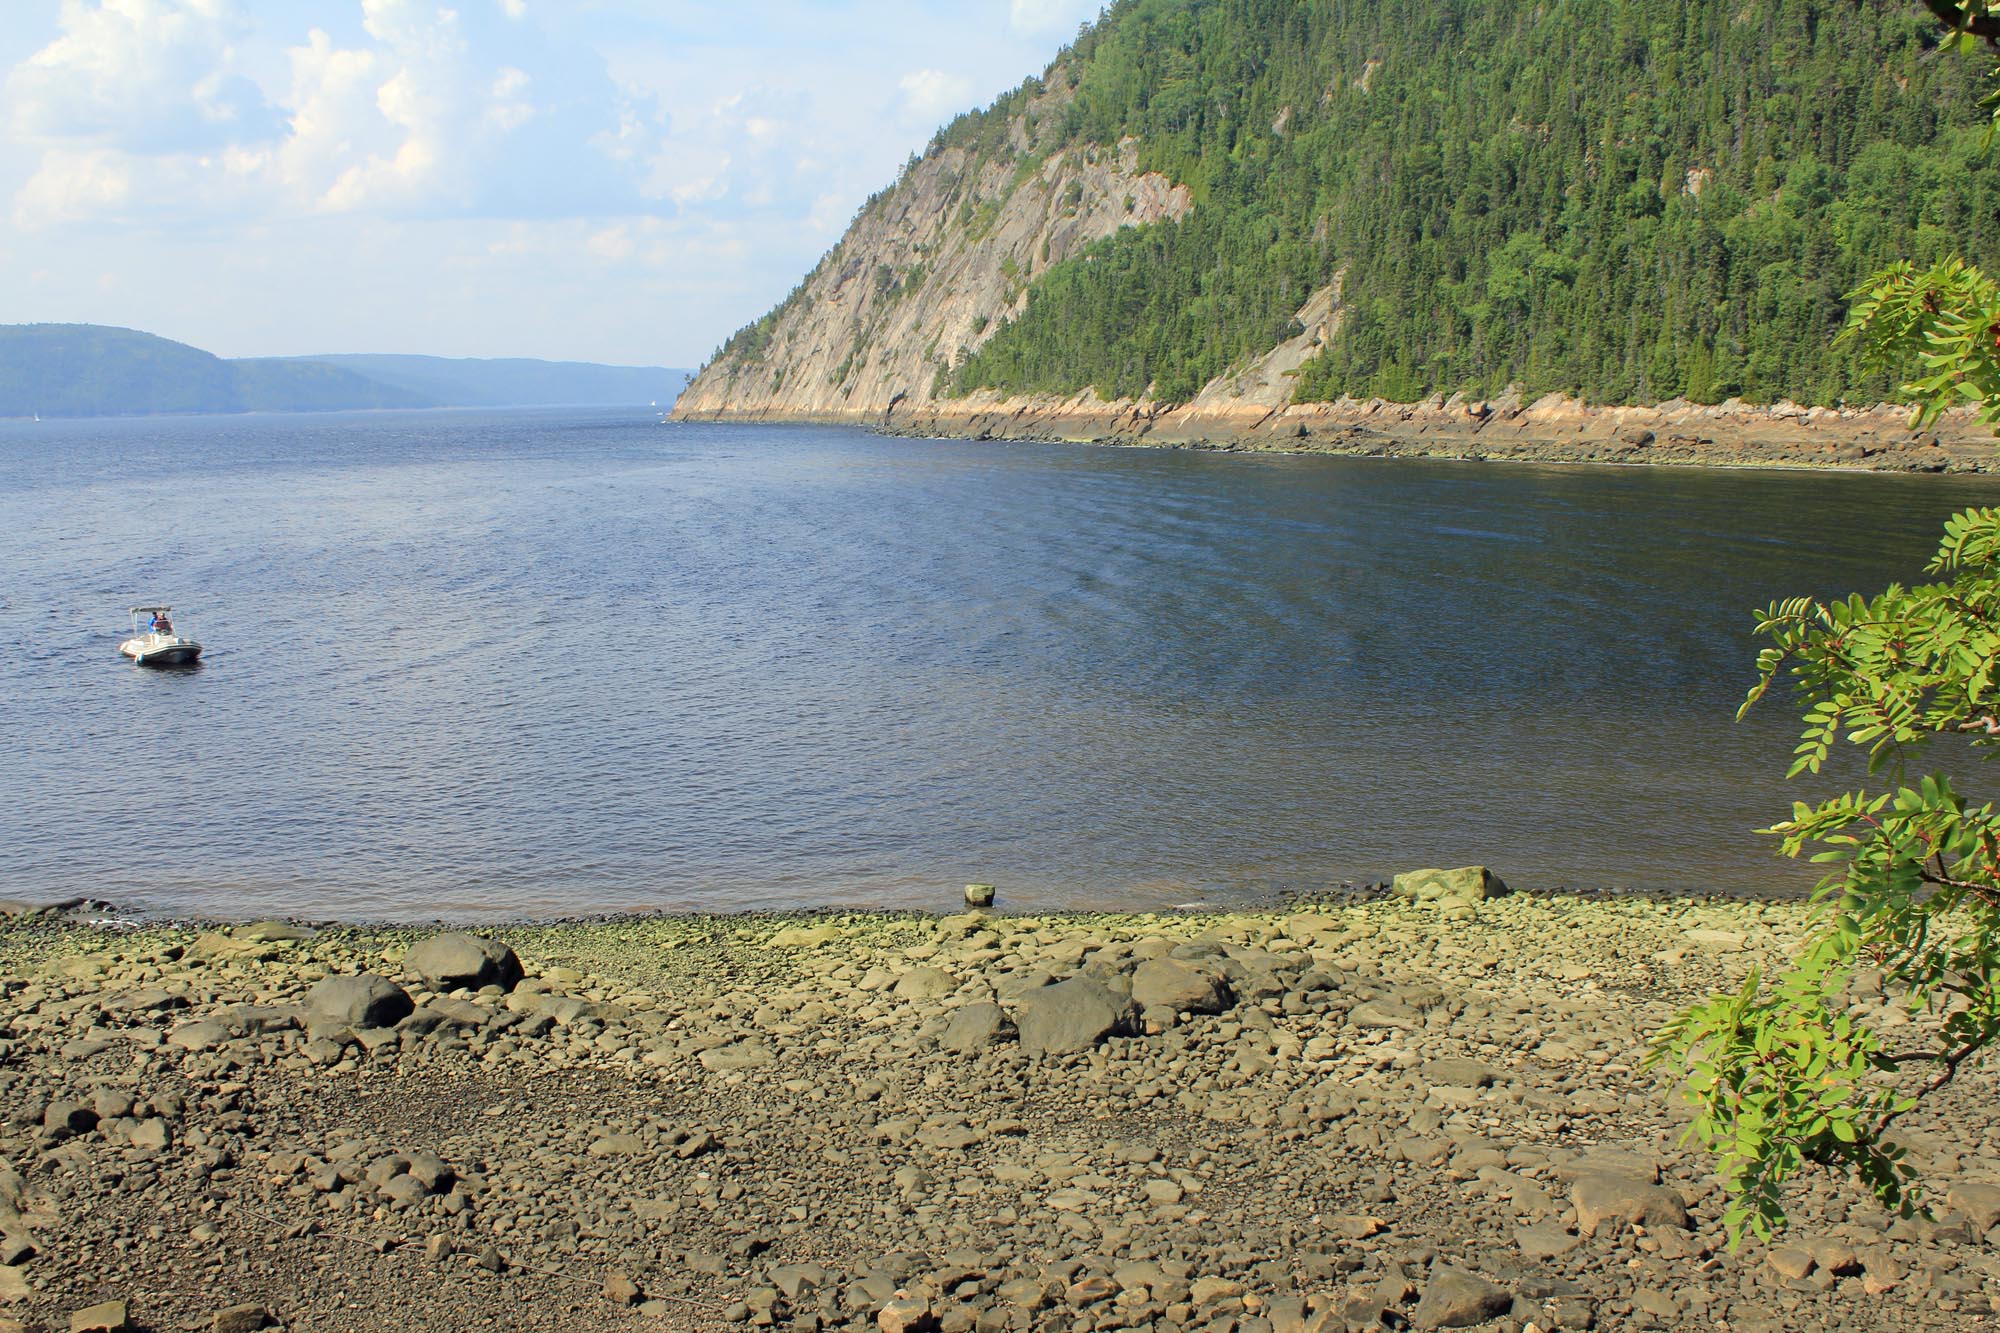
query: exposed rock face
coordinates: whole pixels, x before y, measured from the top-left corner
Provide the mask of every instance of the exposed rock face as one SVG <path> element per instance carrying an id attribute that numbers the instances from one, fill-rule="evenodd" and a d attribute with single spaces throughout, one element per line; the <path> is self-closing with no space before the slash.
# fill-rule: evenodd
<path id="1" fill-rule="evenodd" d="M 1295 316 L 1302 332 L 1208 384 L 1185 405 L 1167 406 L 1146 398 L 1105 400 L 1089 389 L 1074 396 L 939 395 L 941 374 L 1025 309 L 1029 285 L 1050 268 L 1123 227 L 1175 221 L 1195 207 L 1191 192 L 1160 174 L 1140 172 L 1137 141 L 1064 149 L 1036 158 L 1025 116 L 1014 123 L 1014 156 L 976 157 L 962 148 L 934 150 L 872 203 L 790 299 L 765 319 L 763 335 L 718 356 L 681 395 L 672 415 L 680 421 L 809 422 L 874 426 L 893 434 L 1344 454 L 1633 463 L 1823 466 L 1905 472 L 1984 471 L 1995 467 L 1991 434 L 1965 409 L 1949 413 L 1928 432 L 1912 433 L 1903 407 L 1807 408 L 1789 402 L 1596 406 L 1553 392 L 1531 401 L 1511 393 L 1489 401 L 1439 395 L 1408 405 L 1375 399 L 1294 404 L 1295 372 L 1319 353 L 1342 321 L 1339 282 L 1310 294 Z M 1056 88 L 1036 99 L 1030 113 L 1041 121 L 1060 111 L 1068 93 Z"/>
<path id="2" fill-rule="evenodd" d="M 1013 151 L 981 158 L 960 147 L 927 153 L 892 189 L 877 197 L 774 318 L 762 348 L 726 353 L 705 369 L 680 397 L 673 415 L 681 420 L 810 420 L 905 425 L 934 400 L 937 379 L 961 350 L 974 350 L 1023 308 L 1033 279 L 1119 228 L 1180 218 L 1194 205 L 1190 191 L 1155 173 L 1139 172 L 1137 141 L 1056 151 L 1045 159 L 1031 156 L 1029 121 L 1056 118 L 1070 94 L 1055 88 L 1037 98 L 1013 126 Z"/>

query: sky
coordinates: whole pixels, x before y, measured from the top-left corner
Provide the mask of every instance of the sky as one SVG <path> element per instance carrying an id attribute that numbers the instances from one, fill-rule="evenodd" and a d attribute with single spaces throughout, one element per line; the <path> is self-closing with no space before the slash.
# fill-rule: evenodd
<path id="1" fill-rule="evenodd" d="M 89 322 L 144 329 L 227 356 L 368 352 L 538 357 L 691 367 L 784 296 L 938 126 L 1039 72 L 1103 0 L 31 0 L 7 0 L 0 53 L 0 323 Z"/>

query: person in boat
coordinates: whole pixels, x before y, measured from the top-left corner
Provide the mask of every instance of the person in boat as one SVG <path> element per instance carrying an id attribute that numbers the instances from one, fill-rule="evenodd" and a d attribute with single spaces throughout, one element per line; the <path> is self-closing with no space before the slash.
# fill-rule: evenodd
<path id="1" fill-rule="evenodd" d="M 152 632 L 163 636 L 173 634 L 172 624 L 165 614 L 154 611 L 150 626 Z"/>

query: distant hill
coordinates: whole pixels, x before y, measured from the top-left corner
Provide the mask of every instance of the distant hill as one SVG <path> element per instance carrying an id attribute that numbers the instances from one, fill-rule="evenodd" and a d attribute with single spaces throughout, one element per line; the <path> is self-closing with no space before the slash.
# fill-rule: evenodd
<path id="1" fill-rule="evenodd" d="M 190 346 L 134 330 L 85 324 L 0 325 L 0 417 L 89 417 L 203 413 L 290 412 L 391 408 L 672 404 L 686 373 L 663 368 L 636 368 L 521 360 L 459 360 L 414 356 L 346 356 L 226 360 Z"/>
<path id="2" fill-rule="evenodd" d="M 336 367 L 308 364 L 233 363 L 192 347 L 138 331 L 94 325 L 44 324 L 0 327 L 0 416 L 71 417 L 432 406 L 419 396 Z"/>
<path id="3" fill-rule="evenodd" d="M 579 362 L 556 362 L 528 359 L 454 359 L 414 355 L 338 354 L 310 357 L 309 362 L 337 367 L 450 406 L 641 406 L 654 403 L 669 407 L 687 380 L 688 372 L 656 367 L 628 367 Z"/>

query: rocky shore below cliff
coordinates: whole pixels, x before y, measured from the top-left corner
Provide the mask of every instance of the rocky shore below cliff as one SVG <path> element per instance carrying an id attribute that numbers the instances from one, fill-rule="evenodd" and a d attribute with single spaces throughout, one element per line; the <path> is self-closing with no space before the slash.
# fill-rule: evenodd
<path id="1" fill-rule="evenodd" d="M 749 412 L 687 413 L 684 420 L 804 420 L 869 426 L 888 434 L 930 438 L 1010 439 L 1228 451 L 1534 462 L 1725 467 L 1796 467 L 1910 473 L 1979 473 L 2000 471 L 1994 436 L 1965 412 L 1950 413 L 1929 431 L 1911 431 L 1907 408 L 1887 404 L 1865 409 L 1672 402 L 1649 406 L 1595 407 L 1555 394 L 1528 404 L 1512 397 L 1482 401 L 1458 395 L 1405 404 L 1376 399 L 1274 407 L 1220 397 L 1169 410 L 1134 402 L 1104 403 L 1087 393 L 1072 399 L 1024 399 L 977 395 L 860 415 L 839 413 L 796 418 Z"/>
<path id="2" fill-rule="evenodd" d="M 1799 904 L 1447 894 L 1432 901 L 1357 899 L 1226 914 L 672 917 L 513 927 L 467 936 L 388 928 L 94 923 L 72 911 L 0 919 L 0 1329 L 727 1329 L 1281 1333 L 1378 1328 L 1966 1329 L 1989 1320 L 2000 1296 L 2000 1137 L 1991 1072 L 1961 1080 L 1905 1137 L 1931 1184 L 1932 1215 L 1895 1219 L 1829 1178 L 1802 1181 L 1783 1242 L 1726 1249 L 1710 1163 L 1678 1145 L 1684 1110 L 1641 1059 L 1646 1035 L 1675 1008 L 1780 957 L 1803 926 Z"/>

